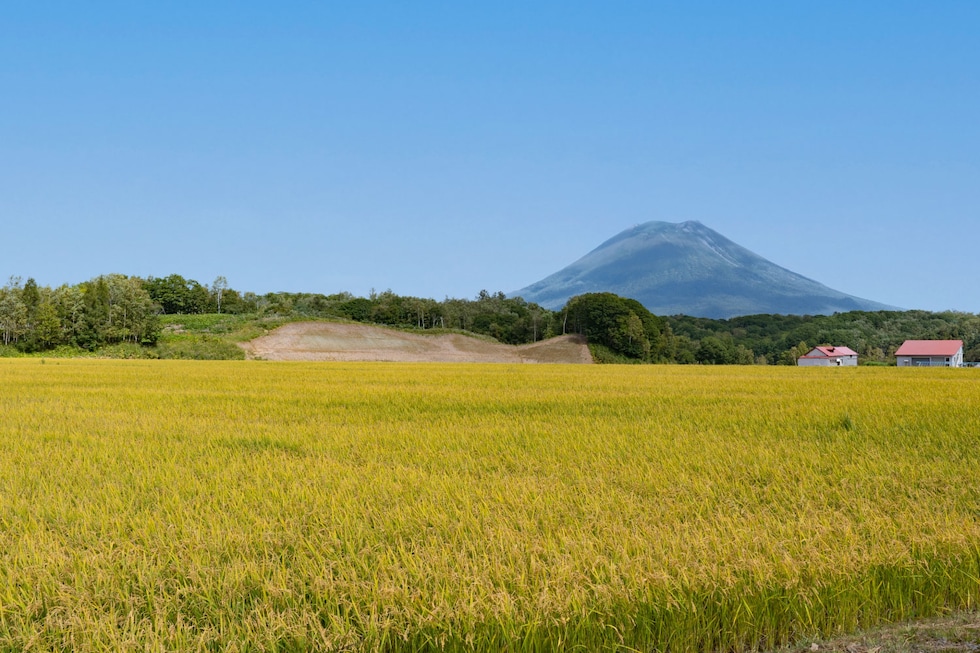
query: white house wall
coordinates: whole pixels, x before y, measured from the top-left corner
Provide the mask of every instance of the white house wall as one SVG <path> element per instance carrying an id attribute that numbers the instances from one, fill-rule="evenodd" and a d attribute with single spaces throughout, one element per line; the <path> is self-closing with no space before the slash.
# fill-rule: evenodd
<path id="1" fill-rule="evenodd" d="M 817 366 L 828 367 L 832 365 L 830 358 L 809 358 L 799 357 L 798 360 L 798 366 Z"/>
<path id="2" fill-rule="evenodd" d="M 943 356 L 898 356 L 896 362 L 899 367 L 919 366 L 940 367 L 963 367 L 963 352 L 961 348 L 958 352 L 947 361 L 947 357 Z M 920 362 L 925 359 L 929 359 L 929 363 L 927 364 Z M 913 366 L 913 359 L 917 362 Z"/>
<path id="3" fill-rule="evenodd" d="M 844 366 L 858 366 L 857 356 L 840 356 L 838 357 L 802 357 L 798 358 L 798 366 L 821 366 L 825 367 Z M 840 362 L 838 365 L 838 359 Z"/>

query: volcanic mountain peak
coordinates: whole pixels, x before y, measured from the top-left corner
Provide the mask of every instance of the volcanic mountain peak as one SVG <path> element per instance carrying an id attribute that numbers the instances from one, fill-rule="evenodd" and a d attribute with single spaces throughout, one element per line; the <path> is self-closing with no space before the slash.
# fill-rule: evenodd
<path id="1" fill-rule="evenodd" d="M 551 309 L 560 308 L 572 296 L 589 292 L 611 292 L 638 300 L 655 314 L 684 314 L 703 317 L 721 318 L 761 313 L 802 314 L 824 314 L 854 310 L 884 310 L 892 307 L 837 291 L 777 265 L 739 245 L 697 221 L 674 223 L 655 221 L 637 225 L 618 234 L 567 267 L 513 294 Z"/>

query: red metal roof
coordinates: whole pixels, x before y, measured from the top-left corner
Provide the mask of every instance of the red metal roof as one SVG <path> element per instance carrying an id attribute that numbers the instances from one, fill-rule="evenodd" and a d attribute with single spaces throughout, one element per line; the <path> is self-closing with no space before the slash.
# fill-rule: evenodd
<path id="1" fill-rule="evenodd" d="M 896 356 L 941 356 L 945 357 L 954 356 L 962 347 L 964 343 L 960 340 L 906 340 L 903 344 L 896 352 Z"/>
<path id="2" fill-rule="evenodd" d="M 852 356 L 858 356 L 857 352 L 845 346 L 819 346 L 815 348 L 829 357 Z"/>
<path id="3" fill-rule="evenodd" d="M 847 347 L 843 346 L 818 346 L 800 358 L 814 359 L 833 358 L 847 356 L 858 356 L 858 353 Z M 821 355 L 813 355 L 813 351 L 819 351 Z"/>

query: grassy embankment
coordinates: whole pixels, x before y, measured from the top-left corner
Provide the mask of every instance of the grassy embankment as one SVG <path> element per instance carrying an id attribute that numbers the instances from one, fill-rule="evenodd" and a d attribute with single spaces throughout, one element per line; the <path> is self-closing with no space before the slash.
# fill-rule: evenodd
<path id="1" fill-rule="evenodd" d="M 681 650 L 764 648 L 875 624 L 976 607 L 980 594 L 980 385 L 973 370 L 819 369 L 744 367 L 435 365 L 53 360 L 0 360 L 0 526 L 0 649 L 149 650 L 457 649 L 504 650 L 604 649 Z"/>
<path id="2" fill-rule="evenodd" d="M 21 352 L 16 347 L 0 345 L 0 358 L 87 358 L 142 359 L 219 360 L 241 360 L 246 358 L 245 351 L 238 344 L 264 335 L 276 328 L 290 322 L 325 321 L 337 321 L 298 315 L 286 316 L 215 314 L 193 314 L 189 315 L 160 315 L 162 329 L 156 345 L 147 346 L 131 343 L 109 345 L 92 350 L 86 350 L 76 346 L 61 346 L 56 349 L 30 353 Z M 423 330 L 404 329 L 413 333 L 432 336 L 453 333 L 462 334 L 472 338 L 497 342 L 489 336 L 453 329 L 432 328 Z M 621 362 L 609 358 L 606 362 Z"/>
<path id="3" fill-rule="evenodd" d="M 150 351 L 152 356 L 168 359 L 222 360 L 240 360 L 245 358 L 245 353 L 237 344 L 263 335 L 269 331 L 287 322 L 284 318 L 259 318 L 248 315 L 241 316 L 237 315 L 205 314 L 201 315 L 175 315 L 161 316 L 161 321 L 164 325 L 159 341 Z"/>
<path id="4" fill-rule="evenodd" d="M 288 322 L 300 319 L 295 317 L 217 314 L 196 314 L 192 315 L 160 315 L 161 331 L 156 345 L 148 346 L 132 343 L 111 344 L 90 351 L 76 346 L 60 346 L 54 349 L 29 353 L 22 352 L 12 345 L 6 346 L 0 345 L 0 358 L 42 358 L 47 359 L 72 358 L 151 359 L 227 360 L 243 360 L 246 353 L 236 344 L 264 335 L 269 331 Z"/>

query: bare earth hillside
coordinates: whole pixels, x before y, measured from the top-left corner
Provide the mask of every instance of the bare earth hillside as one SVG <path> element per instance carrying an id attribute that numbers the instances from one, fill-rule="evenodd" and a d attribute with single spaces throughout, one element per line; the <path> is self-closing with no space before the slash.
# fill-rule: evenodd
<path id="1" fill-rule="evenodd" d="M 576 335 L 567 335 L 528 345 L 512 346 L 457 334 L 424 335 L 365 325 L 317 322 L 289 323 L 263 336 L 241 345 L 249 357 L 267 360 L 324 361 L 467 362 L 536 363 L 593 363 L 584 338 Z"/>

